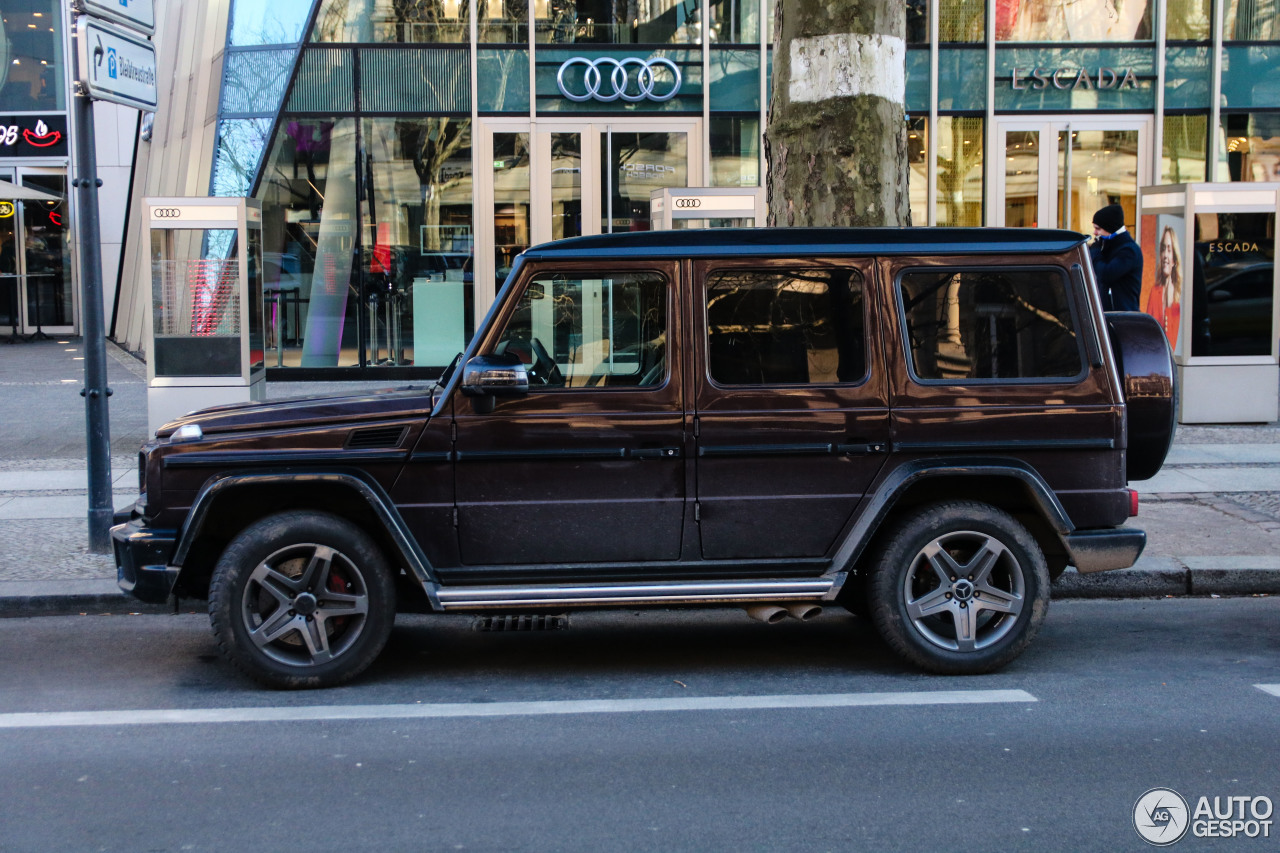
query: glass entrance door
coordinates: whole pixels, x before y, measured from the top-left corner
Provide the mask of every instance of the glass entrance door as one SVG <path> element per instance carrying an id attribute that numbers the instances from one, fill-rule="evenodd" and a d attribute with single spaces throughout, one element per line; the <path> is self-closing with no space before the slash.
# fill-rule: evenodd
<path id="1" fill-rule="evenodd" d="M 539 121 L 532 128 L 528 121 L 489 120 L 482 123 L 478 141 L 477 163 L 492 163 L 492 170 L 477 169 L 477 313 L 482 316 L 509 272 L 516 256 L 530 245 L 577 236 L 649 229 L 649 192 L 658 188 L 698 186 L 702 181 L 700 120 L 644 120 L 585 121 Z"/>
<path id="2" fill-rule="evenodd" d="M 73 333 L 76 325 L 76 305 L 67 219 L 66 174 L 63 168 L 20 167 L 17 171 L 0 174 L 3 179 L 21 187 L 28 198 L 0 199 L 0 325 L 5 332 L 41 336 Z"/>
<path id="3" fill-rule="evenodd" d="M 1065 228 L 1087 234 L 1092 232 L 1092 216 L 1097 210 L 1110 204 L 1122 204 L 1132 225 L 1136 225 L 1137 188 L 1151 183 L 1151 162 L 1148 152 L 1151 118 L 1087 118 L 1003 119 L 997 126 L 997 150 L 1003 152 L 1003 168 L 995 174 L 994 224 L 1015 227 Z"/>

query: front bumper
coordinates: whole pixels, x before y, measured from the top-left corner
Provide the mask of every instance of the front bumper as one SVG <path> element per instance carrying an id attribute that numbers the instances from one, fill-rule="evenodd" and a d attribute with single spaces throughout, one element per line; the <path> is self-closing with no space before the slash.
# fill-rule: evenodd
<path id="1" fill-rule="evenodd" d="M 169 563 L 175 549 L 177 532 L 173 530 L 157 530 L 146 527 L 141 519 L 134 519 L 111 528 L 111 536 L 117 566 L 118 584 L 123 591 L 144 602 L 161 603 L 167 600 L 178 572 L 176 567 L 170 568 Z"/>
<path id="2" fill-rule="evenodd" d="M 1090 573 L 1131 567 L 1137 560 L 1146 545 L 1146 535 L 1144 531 L 1131 528 L 1114 528 L 1097 530 L 1078 530 L 1066 536 L 1065 540 L 1069 553 L 1069 560 L 1080 573 Z"/>

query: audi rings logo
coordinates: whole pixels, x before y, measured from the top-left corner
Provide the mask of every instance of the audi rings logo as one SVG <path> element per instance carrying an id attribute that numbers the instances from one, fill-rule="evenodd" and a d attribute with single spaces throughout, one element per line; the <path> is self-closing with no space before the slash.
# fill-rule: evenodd
<path id="1" fill-rule="evenodd" d="M 154 208 L 152 214 L 153 218 L 180 218 L 181 214 L 181 208 Z"/>
<path id="2" fill-rule="evenodd" d="M 679 208 L 700 208 L 702 201 L 698 198 L 687 198 L 676 198 L 674 201 L 674 207 Z"/>
<path id="3" fill-rule="evenodd" d="M 674 62 L 665 58 L 642 59 L 633 57 L 621 59 L 606 57 L 591 59 L 576 57 L 567 60 L 559 67 L 556 80 L 559 91 L 569 100 L 580 103 L 593 99 L 602 102 L 612 102 L 619 99 L 633 103 L 647 99 L 656 102 L 665 102 L 676 96 L 682 84 L 682 74 Z M 585 66 L 581 81 L 582 91 L 571 91 L 571 83 L 566 79 L 570 70 L 577 65 Z"/>

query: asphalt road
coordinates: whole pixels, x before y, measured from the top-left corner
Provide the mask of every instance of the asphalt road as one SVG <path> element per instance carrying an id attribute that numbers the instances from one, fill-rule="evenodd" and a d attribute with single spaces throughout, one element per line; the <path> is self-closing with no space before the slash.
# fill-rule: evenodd
<path id="1" fill-rule="evenodd" d="M 1136 800 L 1152 787 L 1172 787 L 1195 808 L 1199 797 L 1280 797 L 1280 698 L 1255 685 L 1280 685 L 1280 598 L 1054 602 L 1045 629 L 1026 654 L 1000 674 L 970 678 L 927 678 L 901 666 L 880 647 L 868 627 L 838 610 L 811 622 L 765 626 L 737 612 L 574 614 L 569 631 L 481 634 L 462 617 L 412 617 L 401 621 L 382 660 L 355 685 L 322 692 L 280 693 L 257 690 L 219 659 L 204 615 L 109 615 L 0 619 L 0 850 L 905 850 L 1146 850 L 1131 821 Z M 1267 838 L 1182 838 L 1173 850 L 1274 850 L 1280 826 Z"/>

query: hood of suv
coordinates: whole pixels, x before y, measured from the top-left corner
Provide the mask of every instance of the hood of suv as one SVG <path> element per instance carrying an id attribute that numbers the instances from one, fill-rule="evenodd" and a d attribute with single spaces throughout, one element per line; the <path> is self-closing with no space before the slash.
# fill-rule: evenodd
<path id="1" fill-rule="evenodd" d="M 198 424 L 206 435 L 241 431 L 297 428 L 311 425 L 405 417 L 426 417 L 432 412 L 438 387 L 434 385 L 422 385 L 354 395 L 293 398 L 267 402 L 224 405 L 195 411 L 167 423 L 156 431 L 157 438 L 166 438 L 179 428 L 188 424 Z"/>

